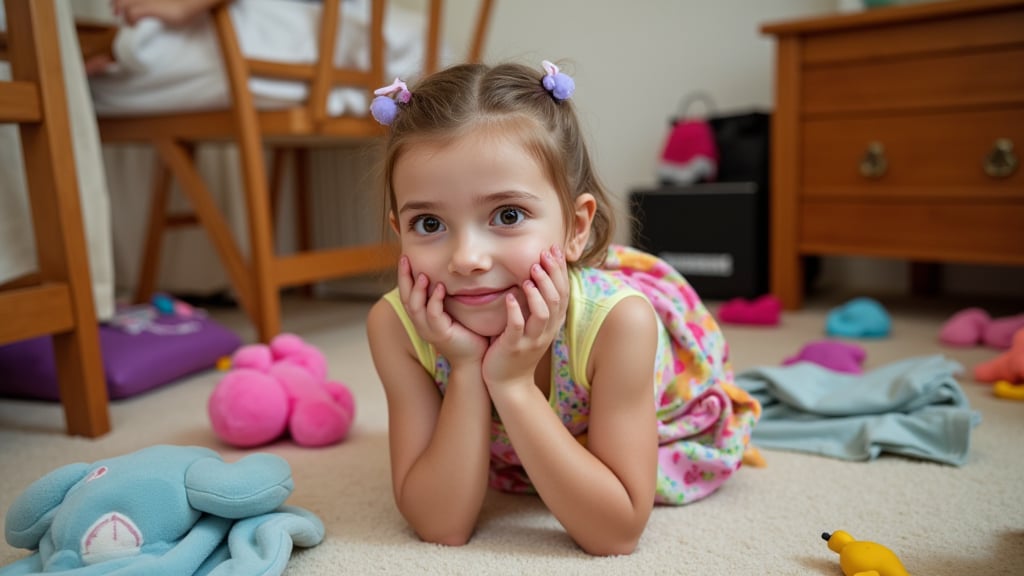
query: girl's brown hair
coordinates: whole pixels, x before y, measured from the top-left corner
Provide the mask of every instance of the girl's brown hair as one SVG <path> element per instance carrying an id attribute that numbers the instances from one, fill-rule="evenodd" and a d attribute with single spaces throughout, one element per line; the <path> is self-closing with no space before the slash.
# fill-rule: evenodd
<path id="1" fill-rule="evenodd" d="M 412 99 L 400 106 L 386 143 L 383 175 L 387 213 L 394 212 L 396 203 L 392 177 L 395 165 L 405 150 L 417 143 L 444 144 L 479 128 L 494 128 L 516 138 L 548 172 L 548 177 L 558 192 L 567 231 L 571 231 L 575 199 L 584 192 L 594 195 L 597 206 L 592 223 L 589 242 L 577 264 L 583 266 L 594 266 L 603 262 L 614 231 L 614 213 L 606 190 L 596 175 L 571 100 L 557 101 L 542 85 L 543 70 L 516 64 L 489 66 L 481 64 L 465 64 L 448 68 L 425 78 L 411 88 Z"/>

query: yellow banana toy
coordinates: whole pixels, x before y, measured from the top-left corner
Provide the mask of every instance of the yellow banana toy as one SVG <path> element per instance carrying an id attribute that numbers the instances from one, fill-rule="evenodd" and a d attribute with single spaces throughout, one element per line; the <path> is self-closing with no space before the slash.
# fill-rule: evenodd
<path id="1" fill-rule="evenodd" d="M 1024 383 L 1016 384 L 1005 380 L 1001 380 L 994 383 L 993 388 L 993 394 L 1000 398 L 1015 400 L 1024 400 Z"/>
<path id="2" fill-rule="evenodd" d="M 872 542 L 855 540 L 850 534 L 839 529 L 831 534 L 823 532 L 822 537 L 827 543 L 829 548 L 838 554 L 841 568 L 845 576 L 910 576 L 895 554 L 885 546 Z"/>

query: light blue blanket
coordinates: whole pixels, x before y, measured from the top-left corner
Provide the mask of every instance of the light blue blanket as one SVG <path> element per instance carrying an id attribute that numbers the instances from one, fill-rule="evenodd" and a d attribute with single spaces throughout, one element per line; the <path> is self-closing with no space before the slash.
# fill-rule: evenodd
<path id="1" fill-rule="evenodd" d="M 980 415 L 973 410 L 955 378 L 963 369 L 961 365 L 940 355 L 932 355 L 907 359 L 882 366 L 863 375 L 836 373 L 810 362 L 778 367 L 759 367 L 739 374 L 735 382 L 762 403 L 763 414 L 752 434 L 752 443 L 765 448 L 808 452 L 848 460 L 872 460 L 884 452 L 956 465 L 963 465 L 967 459 L 972 428 L 980 422 Z"/>
<path id="2" fill-rule="evenodd" d="M 283 505 L 294 487 L 288 462 L 273 454 L 253 453 L 233 463 L 224 462 L 215 451 L 200 447 L 160 445 L 90 464 L 76 463 L 57 468 L 30 485 L 5 513 L 5 537 L 10 545 L 34 551 L 22 559 L 0 569 L 0 576 L 59 574 L 66 576 L 116 575 L 121 576 L 274 576 L 283 573 L 294 546 L 311 547 L 322 542 L 325 527 L 317 516 L 301 508 Z"/>

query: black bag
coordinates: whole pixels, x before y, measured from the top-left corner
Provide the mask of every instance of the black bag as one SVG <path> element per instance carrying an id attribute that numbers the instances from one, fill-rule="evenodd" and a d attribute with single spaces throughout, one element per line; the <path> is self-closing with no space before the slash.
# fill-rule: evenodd
<path id="1" fill-rule="evenodd" d="M 763 112 L 753 112 L 730 115 L 713 115 L 707 119 L 714 134 L 719 156 L 717 180 L 721 182 L 756 182 L 760 191 L 768 191 L 770 179 L 770 115 Z"/>

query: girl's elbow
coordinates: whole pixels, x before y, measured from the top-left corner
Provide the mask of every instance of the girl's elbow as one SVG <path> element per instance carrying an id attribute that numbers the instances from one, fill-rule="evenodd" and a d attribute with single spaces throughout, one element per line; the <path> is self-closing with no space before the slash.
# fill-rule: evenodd
<path id="1" fill-rule="evenodd" d="M 472 531 L 463 531 L 421 530 L 417 530 L 417 536 L 423 541 L 428 543 L 442 545 L 442 546 L 459 547 L 463 546 L 468 543 L 472 535 Z"/>
<path id="2" fill-rule="evenodd" d="M 632 554 L 636 549 L 644 530 L 642 526 L 636 529 L 631 528 L 599 535 L 586 541 L 576 541 L 587 554 L 595 556 L 623 556 Z"/>
<path id="3" fill-rule="evenodd" d="M 588 554 L 594 556 L 626 556 L 631 554 L 635 551 L 639 541 L 639 537 L 634 538 L 625 538 L 590 544 L 588 545 L 581 544 L 581 548 Z"/>

